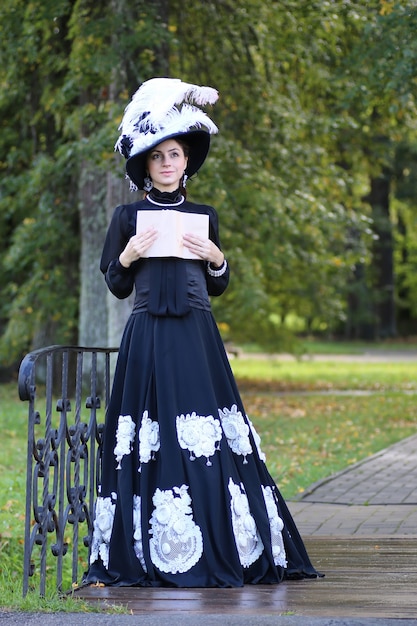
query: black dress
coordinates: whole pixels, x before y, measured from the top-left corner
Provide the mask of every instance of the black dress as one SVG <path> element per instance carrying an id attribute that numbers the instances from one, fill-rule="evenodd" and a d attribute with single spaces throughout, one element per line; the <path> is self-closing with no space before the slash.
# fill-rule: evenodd
<path id="1" fill-rule="evenodd" d="M 167 208 L 209 215 L 210 238 L 219 246 L 217 213 L 212 207 L 190 203 L 177 194 L 161 194 L 153 192 L 147 199 L 116 208 L 105 242 L 101 264 L 109 289 L 119 298 L 127 297 L 135 286 L 136 300 L 122 339 L 106 421 L 102 465 L 102 482 L 96 507 L 90 565 L 84 581 L 128 586 L 228 587 L 241 586 L 246 583 L 278 583 L 285 578 L 317 577 L 287 506 L 267 470 L 258 435 L 246 414 L 210 307 L 209 296 L 219 296 L 227 286 L 230 272 L 209 272 L 207 262 L 172 258 L 141 259 L 125 270 L 117 259 L 135 230 L 137 210 Z"/>

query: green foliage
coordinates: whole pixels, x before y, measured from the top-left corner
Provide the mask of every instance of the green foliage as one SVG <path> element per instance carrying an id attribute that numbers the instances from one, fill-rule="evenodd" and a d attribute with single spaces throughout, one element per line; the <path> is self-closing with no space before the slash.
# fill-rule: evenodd
<path id="1" fill-rule="evenodd" d="M 74 208 L 74 196 L 70 188 L 67 169 L 71 165 L 66 154 L 56 159 L 44 155 L 37 158 L 27 178 L 27 190 L 20 195 L 28 209 L 20 224 L 14 229 L 9 248 L 2 261 L 4 276 L 8 281 L 3 290 L 1 313 L 8 322 L 0 347 L 0 355 L 3 363 L 12 363 L 22 356 L 22 351 L 31 349 L 36 341 L 46 342 L 72 343 L 77 336 L 78 310 L 78 270 L 77 265 L 79 252 L 78 229 L 78 215 Z"/>
<path id="2" fill-rule="evenodd" d="M 145 74 L 151 71 L 152 42 L 165 31 L 157 18 L 152 29 L 156 9 L 149 7 L 143 14 L 144 2 L 137 2 L 114 12 L 110 2 L 33 2 L 28 4 L 12 0 L 2 11 L 0 46 L 0 106 L 2 130 L 0 141 L 0 240 L 6 253 L 2 258 L 0 289 L 3 295 L 0 311 L 0 357 L 3 364 L 13 363 L 31 348 L 48 343 L 75 343 L 78 335 L 78 302 L 80 287 L 80 250 L 79 213 L 82 201 L 79 194 L 80 168 L 89 164 L 109 170 L 122 105 L 116 106 L 109 94 L 112 77 L 117 66 L 122 79 L 113 83 L 116 97 L 127 101 L 126 79 L 130 88 L 138 82 L 137 62 Z"/>
<path id="3" fill-rule="evenodd" d="M 276 2 L 217 0 L 187 4 L 187 11 L 179 0 L 119 2 L 79 0 L 10 1 L 1 8 L 0 35 L 0 241 L 5 251 L 1 271 L 0 350 L 2 360 L 13 360 L 48 333 L 54 343 L 76 339 L 78 313 L 80 237 L 77 217 L 84 209 L 82 173 L 114 170 L 113 147 L 123 108 L 140 82 L 154 75 L 181 76 L 184 80 L 217 86 L 221 97 L 212 113 L 222 132 L 213 138 L 211 156 L 190 190 L 191 198 L 213 204 L 220 214 L 222 242 L 234 273 L 227 295 L 214 303 L 216 315 L 235 339 L 257 340 L 275 349 L 293 344 L 286 320 L 293 315 L 304 319 L 306 330 L 325 332 L 342 329 L 349 314 L 346 303 L 353 296 L 362 303 L 356 318 L 375 323 L 370 304 L 380 298 L 373 270 L 375 246 L 379 233 L 374 211 L 366 201 L 371 179 L 389 170 L 394 194 L 415 187 L 416 172 L 399 155 L 415 144 L 415 30 L 417 10 L 413 2 L 386 1 Z M 401 209 L 403 232 L 398 234 L 396 256 L 397 296 L 402 309 L 415 314 L 416 289 L 413 246 L 414 194 L 409 193 Z M 362 282 L 357 280 L 356 268 L 365 268 Z M 389 227 L 396 229 L 394 206 Z"/>

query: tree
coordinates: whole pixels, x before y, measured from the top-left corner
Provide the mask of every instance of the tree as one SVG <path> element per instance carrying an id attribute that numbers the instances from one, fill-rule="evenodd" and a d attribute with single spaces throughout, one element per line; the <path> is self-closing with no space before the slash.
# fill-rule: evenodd
<path id="1" fill-rule="evenodd" d="M 398 147 L 415 143 L 414 71 L 416 10 L 411 3 L 344 1 L 300 3 L 289 0 L 276 2 L 217 0 L 196 3 L 165 0 L 149 3 L 139 0 L 66 0 L 24 3 L 12 0 L 1 8 L 0 38 L 1 126 L 0 236 L 5 252 L 0 276 L 2 337 L 0 346 L 3 360 L 17 359 L 25 350 L 45 342 L 117 343 L 129 307 L 108 295 L 97 267 L 106 228 L 115 205 L 135 199 L 123 178 L 124 162 L 112 153 L 123 109 L 140 83 L 154 75 L 180 76 L 187 81 L 218 87 L 221 100 L 211 112 L 221 131 L 212 141 L 211 157 L 189 188 L 190 198 L 212 203 L 220 213 L 222 242 L 233 270 L 231 285 L 224 297 L 213 302 L 216 315 L 236 340 L 254 339 L 276 349 L 288 340 L 285 322 L 292 316 L 304 320 L 306 331 L 342 329 L 347 315 L 352 335 L 359 327 L 345 301 L 356 302 L 357 317 L 375 326 L 374 310 L 384 292 L 376 260 L 382 253 L 382 229 L 378 227 L 376 194 L 385 212 L 389 250 L 400 240 L 392 229 L 396 215 L 402 216 L 402 244 L 411 254 L 392 257 L 404 266 L 402 298 L 417 301 L 410 263 L 415 257 L 409 232 L 413 213 L 412 200 L 398 202 L 393 213 L 391 200 L 405 176 L 399 170 Z M 394 332 L 392 308 L 385 307 L 391 314 L 388 335 Z M 379 329 L 385 327 L 380 313 Z"/>
<path id="2" fill-rule="evenodd" d="M 417 9 L 414 2 L 400 3 L 384 1 L 376 3 L 362 32 L 362 36 L 346 56 L 344 70 L 351 79 L 351 87 L 345 91 L 344 102 L 352 117 L 357 121 L 356 130 L 345 145 L 351 153 L 350 162 L 355 169 L 360 168 L 367 173 L 369 180 L 369 189 L 362 199 L 370 205 L 374 236 L 371 250 L 372 258 L 368 281 L 373 293 L 374 321 L 374 337 L 383 338 L 396 336 L 396 293 L 395 288 L 394 245 L 395 241 L 393 212 L 390 204 L 395 193 L 395 178 L 397 146 L 409 140 L 414 131 L 414 121 L 417 113 L 413 80 L 417 50 L 414 35 L 417 19 Z"/>
<path id="3" fill-rule="evenodd" d="M 78 221 L 72 209 L 74 205 L 74 162 L 70 146 L 60 147 L 55 133 L 56 117 L 64 115 L 64 111 L 57 106 L 57 97 L 62 87 L 63 69 L 68 52 L 68 43 L 63 33 L 68 3 L 63 1 L 26 4 L 15 0 L 2 5 L 0 56 L 1 64 L 1 86 L 0 105 L 2 124 L 0 143 L 3 157 L 0 162 L 1 180 L 0 192 L 1 236 L 4 251 L 1 282 L 2 298 L 1 316 L 3 329 L 2 354 L 5 361 L 12 361 L 21 354 L 22 349 L 52 341 L 67 343 L 74 340 L 77 331 L 76 312 L 78 304 L 77 246 Z"/>

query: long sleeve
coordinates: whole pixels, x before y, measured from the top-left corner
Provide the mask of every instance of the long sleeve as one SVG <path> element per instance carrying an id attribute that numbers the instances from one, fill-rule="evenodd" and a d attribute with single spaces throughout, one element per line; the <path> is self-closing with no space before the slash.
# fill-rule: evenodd
<path id="1" fill-rule="evenodd" d="M 228 263 L 225 272 L 220 276 L 216 277 L 211 275 L 206 272 L 206 279 L 208 294 L 211 296 L 219 296 L 225 291 L 228 285 L 230 276 L 229 264 Z M 221 249 L 219 233 L 219 226 L 217 212 L 213 207 L 207 207 L 210 209 L 209 213 L 210 219 L 209 236 L 212 241 Z"/>
<path id="2" fill-rule="evenodd" d="M 134 284 L 134 275 L 135 271 L 134 264 L 128 268 L 124 268 L 119 261 L 119 257 L 133 233 L 129 233 L 129 222 L 127 212 L 125 206 L 119 206 L 115 210 L 109 227 L 107 233 L 101 257 L 100 268 L 105 277 L 106 283 L 111 292 L 119 299 L 123 299 L 127 297 L 132 293 Z"/>

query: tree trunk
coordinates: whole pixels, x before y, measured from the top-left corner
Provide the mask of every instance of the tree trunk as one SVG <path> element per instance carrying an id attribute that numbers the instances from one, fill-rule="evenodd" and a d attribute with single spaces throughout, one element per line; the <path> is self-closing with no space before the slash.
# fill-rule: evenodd
<path id="1" fill-rule="evenodd" d="M 394 246 L 389 202 L 390 188 L 390 173 L 386 170 L 381 176 L 371 179 L 371 188 L 367 200 L 371 204 L 374 223 L 374 229 L 378 237 L 373 246 L 373 267 L 375 302 L 377 321 L 377 337 L 383 338 L 395 337 L 397 333 L 395 314 L 394 281 Z"/>
<path id="2" fill-rule="evenodd" d="M 124 172 L 125 164 L 121 155 L 114 155 L 114 164 L 99 182 L 97 188 L 92 190 L 89 196 L 90 206 L 94 206 L 96 202 L 94 195 L 100 193 L 100 223 L 93 226 L 88 235 L 83 235 L 84 248 L 92 246 L 91 252 L 84 252 L 85 256 L 93 256 L 95 260 L 95 285 L 93 293 L 89 291 L 89 283 L 93 280 L 82 267 L 82 284 L 81 315 L 83 320 L 84 334 L 99 345 L 113 347 L 119 346 L 124 327 L 132 310 L 134 294 L 123 300 L 119 300 L 110 293 L 101 274 L 98 266 L 106 232 L 116 206 L 133 202 L 139 198 L 139 194 L 130 192 L 129 184 L 125 179 Z M 125 91 L 131 94 L 138 88 L 137 77 L 137 66 L 134 67 L 134 72 L 129 64 L 124 65 L 121 61 L 120 67 L 115 68 L 109 88 L 109 99 L 114 102 L 118 102 L 121 93 Z M 169 75 L 169 51 L 167 41 L 162 40 L 156 48 L 154 63 L 154 75 Z M 157 0 L 154 8 L 162 24 L 167 28 L 169 13 L 169 0 Z M 133 18 L 134 9 L 128 4 L 121 4 L 115 1 L 112 4 L 115 14 L 125 15 L 127 21 Z M 141 42 L 138 41 L 137 59 L 142 51 Z M 92 307 L 100 308 L 101 313 L 92 311 Z M 139 18 L 143 9 L 139 9 Z"/>
<path id="3" fill-rule="evenodd" d="M 412 308 L 410 300 L 410 288 L 405 275 L 401 271 L 401 277 L 397 281 L 396 290 L 398 299 L 397 306 L 397 321 L 399 333 L 406 336 L 414 334 L 415 328 L 415 321 L 413 318 Z M 409 263 L 409 253 L 407 245 L 408 234 L 407 229 L 407 225 L 400 211 L 398 217 L 397 230 L 400 237 L 400 241 L 398 245 L 399 259 L 400 266 L 403 268 L 407 267 Z"/>
<path id="4" fill-rule="evenodd" d="M 115 347 L 119 346 L 121 337 L 124 327 L 131 312 L 133 303 L 133 295 L 126 299 L 122 300 L 115 298 L 111 292 L 107 290 L 106 309 L 107 307 L 107 321 L 106 346 Z M 115 207 L 121 204 L 126 204 L 135 201 L 137 194 L 131 194 L 129 187 L 129 183 L 121 176 L 112 171 L 107 174 L 106 209 L 106 216 L 107 224 L 109 224 Z M 121 171 L 124 166 L 123 160 L 120 155 L 116 155 L 117 162 Z M 101 245 L 101 247 L 104 240 L 104 236 Z"/>
<path id="5" fill-rule="evenodd" d="M 374 308 L 366 278 L 365 267 L 363 263 L 357 263 L 354 268 L 352 277 L 348 284 L 347 297 L 347 318 L 345 326 L 345 338 L 349 340 L 361 340 L 371 341 L 375 339 Z"/>
<path id="6" fill-rule="evenodd" d="M 107 225 L 105 201 L 105 174 L 90 164 L 84 163 L 81 172 L 79 187 L 79 200 L 81 243 L 80 274 L 81 287 L 80 292 L 79 337 L 79 345 L 90 346 L 103 346 L 107 344 L 107 289 L 99 268 L 100 256 Z"/>

